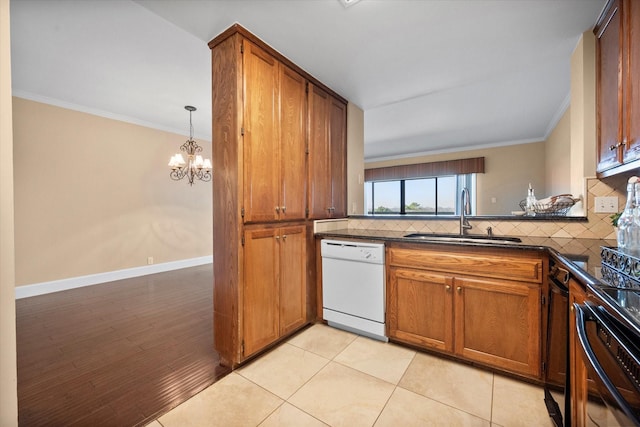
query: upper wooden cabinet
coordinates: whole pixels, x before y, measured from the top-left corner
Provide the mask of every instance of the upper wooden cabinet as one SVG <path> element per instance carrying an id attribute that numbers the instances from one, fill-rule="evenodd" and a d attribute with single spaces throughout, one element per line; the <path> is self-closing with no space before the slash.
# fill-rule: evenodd
<path id="1" fill-rule="evenodd" d="M 313 219 L 332 218 L 338 218 L 347 216 L 346 194 L 346 104 L 314 85 L 310 85 L 309 90 L 309 200 L 309 217 Z"/>
<path id="2" fill-rule="evenodd" d="M 260 222 L 282 220 L 305 219 L 306 184 L 304 179 L 306 168 L 306 81 L 302 76 L 278 61 L 262 49 L 245 39 L 242 44 L 244 110 L 244 222 Z"/>
<path id="3" fill-rule="evenodd" d="M 596 37 L 597 121 L 597 171 L 600 178 L 632 170 L 640 167 L 640 39 L 638 35 L 640 31 L 640 3 L 635 0 L 611 0 L 606 6 L 594 29 Z"/>

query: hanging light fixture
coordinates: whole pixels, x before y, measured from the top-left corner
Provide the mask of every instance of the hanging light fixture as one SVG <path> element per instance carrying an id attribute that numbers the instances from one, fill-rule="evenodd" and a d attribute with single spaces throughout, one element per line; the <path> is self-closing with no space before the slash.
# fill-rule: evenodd
<path id="1" fill-rule="evenodd" d="M 190 132 L 189 138 L 179 149 L 187 155 L 187 162 L 180 152 L 174 155 L 170 159 L 168 166 L 171 167 L 170 177 L 177 181 L 187 177 L 189 184 L 193 185 L 195 179 L 206 182 L 210 181 L 212 177 L 211 173 L 212 165 L 210 159 L 205 159 L 199 154 L 203 149 L 193 139 L 192 112 L 197 109 L 191 105 L 183 107 L 189 112 Z"/>

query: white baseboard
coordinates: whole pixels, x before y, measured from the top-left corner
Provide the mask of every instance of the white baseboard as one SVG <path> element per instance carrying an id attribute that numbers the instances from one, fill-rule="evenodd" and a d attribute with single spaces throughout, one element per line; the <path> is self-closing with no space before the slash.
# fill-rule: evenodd
<path id="1" fill-rule="evenodd" d="M 15 298 L 18 299 L 50 293 L 87 286 L 158 273 L 190 267 L 213 263 L 213 256 L 204 256 L 201 257 L 169 262 L 131 268 L 64 279 L 21 286 L 15 288 Z"/>

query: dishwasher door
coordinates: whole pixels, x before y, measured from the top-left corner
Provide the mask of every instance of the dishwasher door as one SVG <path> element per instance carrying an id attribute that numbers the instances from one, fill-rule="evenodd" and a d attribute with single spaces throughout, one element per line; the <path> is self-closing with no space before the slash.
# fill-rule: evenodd
<path id="1" fill-rule="evenodd" d="M 385 283 L 384 244 L 375 244 L 322 240 L 323 316 L 330 326 L 334 326 L 385 341 Z"/>

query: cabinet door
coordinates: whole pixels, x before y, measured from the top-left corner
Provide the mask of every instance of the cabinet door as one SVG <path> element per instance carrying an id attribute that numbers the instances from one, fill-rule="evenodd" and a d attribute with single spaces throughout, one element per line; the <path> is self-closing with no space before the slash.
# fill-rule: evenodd
<path id="1" fill-rule="evenodd" d="M 244 351 L 242 356 L 246 357 L 258 351 L 276 340 L 279 336 L 279 300 L 278 283 L 279 249 L 277 228 L 245 231 L 244 260 L 244 285 L 242 289 L 242 324 Z"/>
<path id="2" fill-rule="evenodd" d="M 281 174 L 282 178 L 280 202 L 280 219 L 305 219 L 306 195 L 306 82 L 302 76 L 285 66 L 281 64 L 280 83 L 280 141 Z"/>
<path id="3" fill-rule="evenodd" d="M 280 250 L 280 333 L 283 335 L 303 325 L 306 321 L 306 238 L 306 227 L 302 226 L 282 227 L 279 240 Z"/>
<path id="4" fill-rule="evenodd" d="M 347 204 L 346 159 L 347 154 L 346 147 L 346 105 L 335 98 L 331 97 L 330 104 L 330 151 L 331 177 L 331 216 L 335 218 L 347 217 Z"/>
<path id="5" fill-rule="evenodd" d="M 276 60 L 260 48 L 245 40 L 243 57 L 244 73 L 244 194 L 245 222 L 271 221 L 278 219 L 280 183 L 279 133 L 278 112 L 279 93 L 278 84 L 279 68 Z"/>
<path id="6" fill-rule="evenodd" d="M 640 158 L 640 2 L 634 0 L 625 2 L 623 11 L 626 18 L 625 23 L 627 27 L 624 32 L 624 49 L 625 55 L 623 59 L 623 70 L 627 73 L 624 75 L 625 93 L 624 105 L 625 107 L 624 114 L 624 120 L 625 124 L 624 137 L 626 140 L 625 163 Z"/>
<path id="7" fill-rule="evenodd" d="M 453 280 L 450 276 L 419 270 L 391 267 L 387 299 L 387 312 L 388 332 L 389 336 L 407 342 L 447 351 L 453 351 L 453 332 L 452 285 Z"/>
<path id="8" fill-rule="evenodd" d="M 554 291 L 555 286 L 550 283 L 549 286 L 551 290 L 548 295 L 548 311 L 546 344 L 547 357 L 544 358 L 548 363 L 545 370 L 545 382 L 551 384 L 564 388 L 566 383 L 567 363 L 567 357 L 568 351 L 567 342 L 569 328 L 567 311 L 569 306 L 568 297 L 563 294 L 559 291 Z"/>
<path id="9" fill-rule="evenodd" d="M 620 0 L 615 0 L 596 32 L 597 53 L 596 57 L 597 89 L 597 134 L 598 144 L 597 172 L 603 171 L 621 164 L 623 146 L 619 143 L 622 139 L 622 88 L 621 75 L 622 71 L 621 34 L 621 22 Z"/>
<path id="10" fill-rule="evenodd" d="M 527 284 L 489 279 L 463 279 L 456 277 L 454 298 L 455 314 L 455 353 L 467 358 L 519 373 L 540 377 L 541 300 L 539 285 Z"/>
<path id="11" fill-rule="evenodd" d="M 309 201 L 309 217 L 314 219 L 330 218 L 331 206 L 331 178 L 329 158 L 329 95 L 313 85 L 309 85 L 308 105 L 309 109 Z"/>

